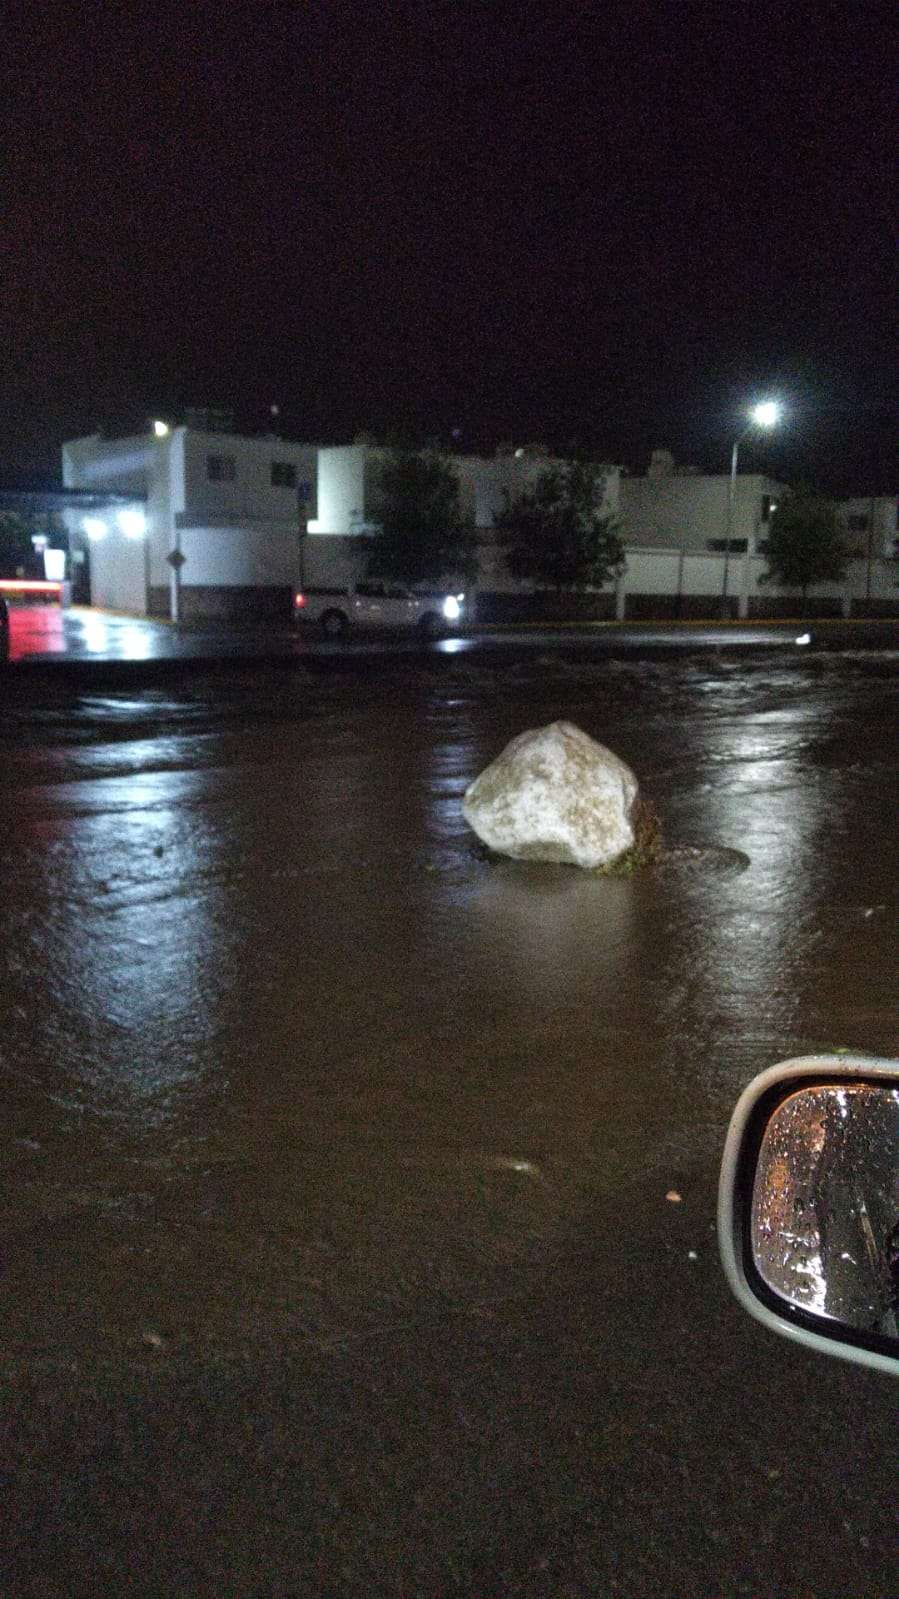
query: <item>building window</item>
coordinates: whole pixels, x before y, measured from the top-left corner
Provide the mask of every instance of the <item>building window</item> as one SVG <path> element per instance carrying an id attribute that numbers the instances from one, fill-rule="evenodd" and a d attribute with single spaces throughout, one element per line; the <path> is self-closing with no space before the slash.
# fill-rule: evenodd
<path id="1" fill-rule="evenodd" d="M 868 531 L 868 519 L 867 515 L 861 514 L 850 514 L 847 519 L 847 526 L 849 531 L 857 533 Z"/>
<path id="2" fill-rule="evenodd" d="M 280 461 L 271 461 L 271 486 L 292 489 L 296 489 L 296 467 L 293 463 Z"/>
<path id="3" fill-rule="evenodd" d="M 707 541 L 707 548 L 712 552 L 716 553 L 743 554 L 747 549 L 747 539 L 733 538 L 729 540 L 723 539 L 715 539 Z"/>
<path id="4" fill-rule="evenodd" d="M 233 482 L 236 477 L 236 464 L 234 456 L 210 455 L 207 458 L 207 477 L 210 482 Z"/>

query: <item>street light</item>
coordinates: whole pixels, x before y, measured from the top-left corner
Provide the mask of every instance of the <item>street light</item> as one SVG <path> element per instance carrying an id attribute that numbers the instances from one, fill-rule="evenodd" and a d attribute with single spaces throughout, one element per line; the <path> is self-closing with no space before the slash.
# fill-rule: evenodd
<path id="1" fill-rule="evenodd" d="M 146 519 L 143 511 L 136 508 L 124 508 L 117 513 L 117 525 L 125 537 L 132 540 L 137 540 L 144 536 L 146 529 Z"/>
<path id="2" fill-rule="evenodd" d="M 752 424 L 766 428 L 776 425 L 780 415 L 780 407 L 777 401 L 764 401 L 755 406 L 752 413 Z"/>
<path id="3" fill-rule="evenodd" d="M 750 413 L 750 419 L 747 426 L 734 441 L 732 449 L 730 477 L 728 486 L 724 569 L 722 591 L 722 619 L 726 618 L 727 610 L 729 562 L 735 503 L 739 447 L 749 434 L 756 428 L 768 429 L 776 425 L 781 416 L 781 406 L 776 400 L 766 400 L 755 405 Z"/>

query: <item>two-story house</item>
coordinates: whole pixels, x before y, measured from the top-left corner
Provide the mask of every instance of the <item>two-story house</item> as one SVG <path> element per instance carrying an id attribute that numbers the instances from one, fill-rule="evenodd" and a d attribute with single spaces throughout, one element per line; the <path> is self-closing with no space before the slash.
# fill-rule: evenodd
<path id="1" fill-rule="evenodd" d="M 268 436 L 249 436 L 193 425 L 170 427 L 158 422 L 139 435 L 111 440 L 95 434 L 62 445 L 63 480 L 66 487 L 129 494 L 143 509 L 126 518 L 67 515 L 72 548 L 89 560 L 92 602 L 133 613 L 178 618 L 289 615 L 290 593 L 300 573 L 300 530 L 306 508 L 314 515 L 317 447 Z"/>

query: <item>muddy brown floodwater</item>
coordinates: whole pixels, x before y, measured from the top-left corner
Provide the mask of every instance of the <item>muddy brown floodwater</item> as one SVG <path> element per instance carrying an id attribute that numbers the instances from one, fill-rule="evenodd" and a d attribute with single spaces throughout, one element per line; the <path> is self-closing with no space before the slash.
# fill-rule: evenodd
<path id="1" fill-rule="evenodd" d="M 828 1048 L 895 1053 L 895 655 L 778 661 L 431 663 L 340 673 L 242 671 L 145 692 L 23 691 L 0 704 L 0 1156 L 3 1594 L 686 1594 L 890 1592 L 891 1382 L 792 1349 L 747 1320 L 729 1299 L 714 1246 L 715 1182 L 726 1120 L 743 1085 L 775 1059 Z M 460 815 L 463 788 L 515 732 L 564 716 L 630 763 L 661 816 L 669 850 L 657 868 L 625 879 L 486 860 Z"/>

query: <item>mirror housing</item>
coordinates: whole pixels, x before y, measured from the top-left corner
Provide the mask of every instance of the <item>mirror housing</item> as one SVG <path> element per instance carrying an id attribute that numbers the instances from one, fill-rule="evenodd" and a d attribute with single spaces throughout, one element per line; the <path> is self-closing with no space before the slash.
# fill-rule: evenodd
<path id="1" fill-rule="evenodd" d="M 899 1062 L 873 1057 L 829 1055 L 790 1060 L 761 1073 L 742 1094 L 731 1119 L 721 1168 L 718 1211 L 719 1246 L 725 1274 L 739 1302 L 768 1328 L 814 1349 L 899 1375 Z"/>

